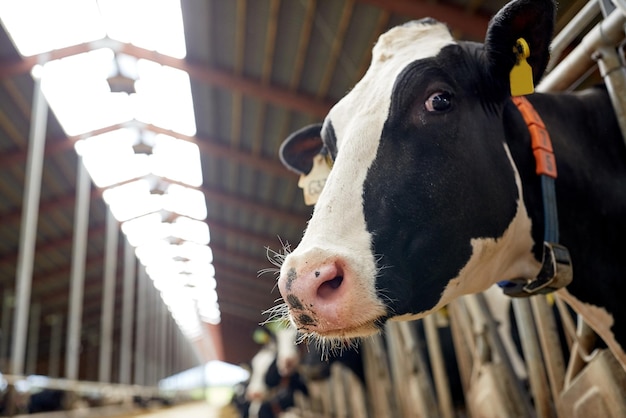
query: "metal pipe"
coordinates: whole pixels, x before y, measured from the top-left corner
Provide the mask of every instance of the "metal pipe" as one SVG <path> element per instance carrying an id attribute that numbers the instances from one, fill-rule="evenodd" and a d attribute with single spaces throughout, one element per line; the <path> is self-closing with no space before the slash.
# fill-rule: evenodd
<path id="1" fill-rule="evenodd" d="M 626 71 L 615 48 L 607 46 L 600 46 L 597 50 L 593 57 L 597 61 L 601 75 L 605 81 L 622 135 L 624 141 L 626 142 Z"/>
<path id="2" fill-rule="evenodd" d="M 15 299 L 15 313 L 13 325 L 11 359 L 11 373 L 15 375 L 23 374 L 28 321 L 32 281 L 32 275 L 35 251 L 42 174 L 45 146 L 45 138 L 47 126 L 48 105 L 43 95 L 40 77 L 34 77 L 33 101 L 26 170 L 20 233 L 20 238 L 16 272 Z"/>
<path id="3" fill-rule="evenodd" d="M 545 370 L 531 312 L 530 303 L 528 299 L 515 298 L 512 303 L 515 314 L 524 356 L 527 366 L 530 386 L 533 397 L 536 413 L 539 418 L 553 416 L 549 393 L 549 389 L 544 371 Z"/>
<path id="4" fill-rule="evenodd" d="M 554 314 L 545 297 L 536 296 L 530 299 L 531 305 L 542 350 L 545 362 L 547 375 L 552 393 L 553 400 L 557 400 L 564 387 L 565 366 L 565 362 L 558 333 Z"/>
<path id="5" fill-rule="evenodd" d="M 126 240 L 124 250 L 123 294 L 122 307 L 122 316 L 120 350 L 120 358 L 119 379 L 122 384 L 131 384 L 131 373 L 132 335 L 134 319 L 134 308 L 136 265 L 136 259 L 134 249 L 130 243 Z"/>
<path id="6" fill-rule="evenodd" d="M 452 418 L 455 416 L 449 382 L 445 366 L 445 361 L 443 357 L 437 326 L 435 322 L 435 314 L 426 316 L 423 320 L 427 343 L 427 347 L 431 364 L 440 412 L 442 417 L 447 418 Z"/>
<path id="7" fill-rule="evenodd" d="M 619 10 L 615 10 L 610 15 L 597 25 L 584 37 L 579 45 L 566 57 L 561 62 L 561 63 L 545 76 L 536 89 L 539 92 L 563 91 L 567 89 L 589 68 L 593 65 L 592 56 L 594 52 L 599 46 L 606 45 L 615 45 L 623 38 L 624 30 L 624 25 L 626 18 Z"/>
<path id="8" fill-rule="evenodd" d="M 512 383 L 513 391 L 509 392 L 509 396 L 512 396 L 513 403 L 519 411 L 521 416 L 534 416 L 530 399 L 522 383 L 515 374 L 515 370 L 498 331 L 498 325 L 490 311 L 489 307 L 484 294 L 480 293 L 473 295 L 468 295 L 464 297 L 470 312 L 478 321 L 486 327 L 486 331 L 491 348 L 495 351 L 504 367 L 503 370 L 506 375 L 506 380 Z"/>
<path id="9" fill-rule="evenodd" d="M 111 370 L 113 338 L 113 315 L 115 299 L 114 297 L 116 280 L 117 260 L 117 255 L 119 231 L 118 224 L 110 209 L 107 206 L 106 231 L 106 243 L 104 261 L 103 285 L 100 344 L 98 377 L 100 382 L 110 382 L 111 378 Z"/>
<path id="10" fill-rule="evenodd" d="M 91 182 L 87 171 L 80 156 L 78 156 L 77 166 L 77 193 L 75 207 L 74 232 L 72 254 L 72 261 L 70 277 L 70 302 L 68 312 L 68 330 L 66 343 L 65 370 L 66 378 L 73 380 L 78 379 L 78 370 L 79 364 L 83 300 L 85 263 L 88 232 L 88 224 Z"/>
<path id="11" fill-rule="evenodd" d="M 585 5 L 553 39 L 550 47 L 551 53 L 551 57 L 547 69 L 548 72 L 556 65 L 566 47 L 580 34 L 581 30 L 591 23 L 596 16 L 600 13 L 600 7 L 597 0 L 591 0 Z"/>

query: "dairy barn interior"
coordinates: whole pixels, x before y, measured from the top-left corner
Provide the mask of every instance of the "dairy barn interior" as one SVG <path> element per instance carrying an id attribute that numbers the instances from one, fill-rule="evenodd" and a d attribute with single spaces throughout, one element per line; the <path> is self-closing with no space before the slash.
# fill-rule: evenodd
<path id="1" fill-rule="evenodd" d="M 0 15 L 0 416 L 85 417 L 159 416 L 237 417 L 252 358 L 270 338 L 259 326 L 280 297 L 272 258 L 286 244 L 296 246 L 312 212 L 298 186 L 298 176 L 284 167 L 277 156 L 281 142 L 293 131 L 322 120 L 328 111 L 366 72 L 377 37 L 393 26 L 428 16 L 447 23 L 456 38 L 482 41 L 490 18 L 506 0 L 1 0 Z M 485 295 L 466 297 L 417 325 L 399 322 L 387 325 L 384 333 L 359 345 L 364 371 L 362 381 L 339 362 L 331 365 L 328 377 L 308 384 L 307 394 L 296 392 L 288 408 L 271 403 L 271 417 L 505 417 L 626 416 L 626 366 L 607 349 L 573 359 L 554 358 L 552 311 L 568 312 L 562 301 L 540 297 L 514 301 L 514 308 L 528 326 L 519 325 L 525 360 L 518 365 L 503 343 L 497 328 L 503 321 L 490 311 Z M 626 5 L 623 0 L 559 1 L 552 61 L 539 91 L 573 90 L 601 81 L 606 62 L 591 59 L 598 47 L 613 49 L 619 76 L 614 79 L 617 101 L 624 108 L 624 33 Z M 583 342 L 585 328 L 574 320 L 561 324 L 570 353 Z M 285 388 L 283 383 L 265 394 L 268 403 Z M 259 405 L 249 416 L 263 416 Z"/>

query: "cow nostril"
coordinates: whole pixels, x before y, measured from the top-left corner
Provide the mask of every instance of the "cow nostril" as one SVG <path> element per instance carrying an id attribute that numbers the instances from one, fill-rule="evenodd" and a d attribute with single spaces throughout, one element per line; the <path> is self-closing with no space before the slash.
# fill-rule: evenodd
<path id="1" fill-rule="evenodd" d="M 340 287 L 343 281 L 343 276 L 337 276 L 332 279 L 324 282 L 319 286 L 318 291 L 318 296 L 323 299 L 331 296 L 334 292 L 334 291 Z"/>

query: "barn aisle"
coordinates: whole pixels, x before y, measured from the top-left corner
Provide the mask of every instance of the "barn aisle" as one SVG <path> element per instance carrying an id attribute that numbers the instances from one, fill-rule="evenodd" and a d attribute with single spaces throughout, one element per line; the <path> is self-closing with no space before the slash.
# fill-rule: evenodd
<path id="1" fill-rule="evenodd" d="M 209 404 L 203 401 L 199 401 L 164 409 L 155 410 L 151 410 L 143 412 L 123 415 L 120 415 L 114 418 L 137 417 L 162 418 L 178 418 L 183 417 L 196 418 L 220 418 L 223 416 L 220 412 L 220 408 Z"/>

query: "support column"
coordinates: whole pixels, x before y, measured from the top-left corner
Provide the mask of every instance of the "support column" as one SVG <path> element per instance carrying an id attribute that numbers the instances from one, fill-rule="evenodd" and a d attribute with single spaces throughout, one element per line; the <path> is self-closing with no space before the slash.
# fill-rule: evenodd
<path id="1" fill-rule="evenodd" d="M 146 351 L 146 326 L 147 324 L 146 317 L 147 293 L 149 282 L 144 266 L 140 266 L 139 270 L 138 279 L 137 315 L 136 318 L 136 340 L 134 366 L 134 383 L 138 385 L 145 385 L 146 383 L 145 369 Z"/>
<path id="2" fill-rule="evenodd" d="M 158 300 L 159 306 L 159 330 L 158 335 L 159 355 L 157 360 L 158 364 L 158 372 L 157 379 L 164 379 L 167 375 L 167 354 L 166 350 L 167 336 L 167 319 L 168 311 L 162 299 L 159 296 Z"/>
<path id="3" fill-rule="evenodd" d="M 120 384 L 131 384 L 132 340 L 132 335 L 134 320 L 135 277 L 136 275 L 136 259 L 134 249 L 127 239 L 125 243 L 124 261 L 123 288 L 122 315 L 120 351 L 120 365 L 119 374 Z"/>
<path id="4" fill-rule="evenodd" d="M 41 306 L 38 302 L 31 305 L 28 339 L 26 363 L 26 374 L 36 374 L 37 359 L 38 355 L 39 335 L 40 326 Z"/>
<path id="5" fill-rule="evenodd" d="M 61 346 L 62 340 L 63 314 L 55 314 L 49 316 L 49 322 L 51 329 L 51 334 L 48 367 L 48 376 L 57 378 L 61 377 L 60 372 Z"/>
<path id="6" fill-rule="evenodd" d="M 8 331 L 11 325 L 14 301 L 14 297 L 13 293 L 8 292 L 4 294 L 2 302 L 2 316 L 0 325 L 2 332 L 0 336 L 0 370 L 8 370 L 10 366 L 9 361 L 9 335 L 10 335 Z"/>
<path id="7" fill-rule="evenodd" d="M 28 320 L 31 292 L 33 267 L 35 251 L 39 204 L 47 124 L 48 106 L 41 89 L 41 77 L 34 77 L 34 83 L 33 101 L 25 180 L 24 195 L 21 222 L 19 248 L 16 272 L 15 315 L 13 325 L 11 359 L 11 373 L 15 375 L 22 375 L 24 371 L 24 363 Z"/>
<path id="8" fill-rule="evenodd" d="M 100 335 L 99 367 L 98 374 L 98 378 L 100 382 L 111 382 L 112 345 L 113 332 L 115 293 L 117 262 L 117 255 L 119 232 L 118 224 L 110 209 L 107 207 L 105 254 L 103 278 L 103 288 Z"/>
<path id="9" fill-rule="evenodd" d="M 83 304 L 84 282 L 85 263 L 88 231 L 88 225 L 90 190 L 91 185 L 89 176 L 80 156 L 78 156 L 77 173 L 77 192 L 74 217 L 74 231 L 70 285 L 70 295 L 68 315 L 68 327 L 65 363 L 65 378 L 72 380 L 77 380 L 79 363 Z"/>
<path id="10" fill-rule="evenodd" d="M 157 337 L 158 323 L 158 314 L 157 305 L 159 297 L 158 293 L 152 284 L 152 280 L 148 279 L 148 298 L 149 304 L 147 308 L 148 314 L 148 320 L 147 324 L 148 328 L 147 338 L 146 339 L 147 343 L 146 347 L 147 367 L 146 373 L 148 386 L 154 386 L 157 380 L 156 367 L 157 366 L 156 362 L 158 350 L 158 341 Z"/>

